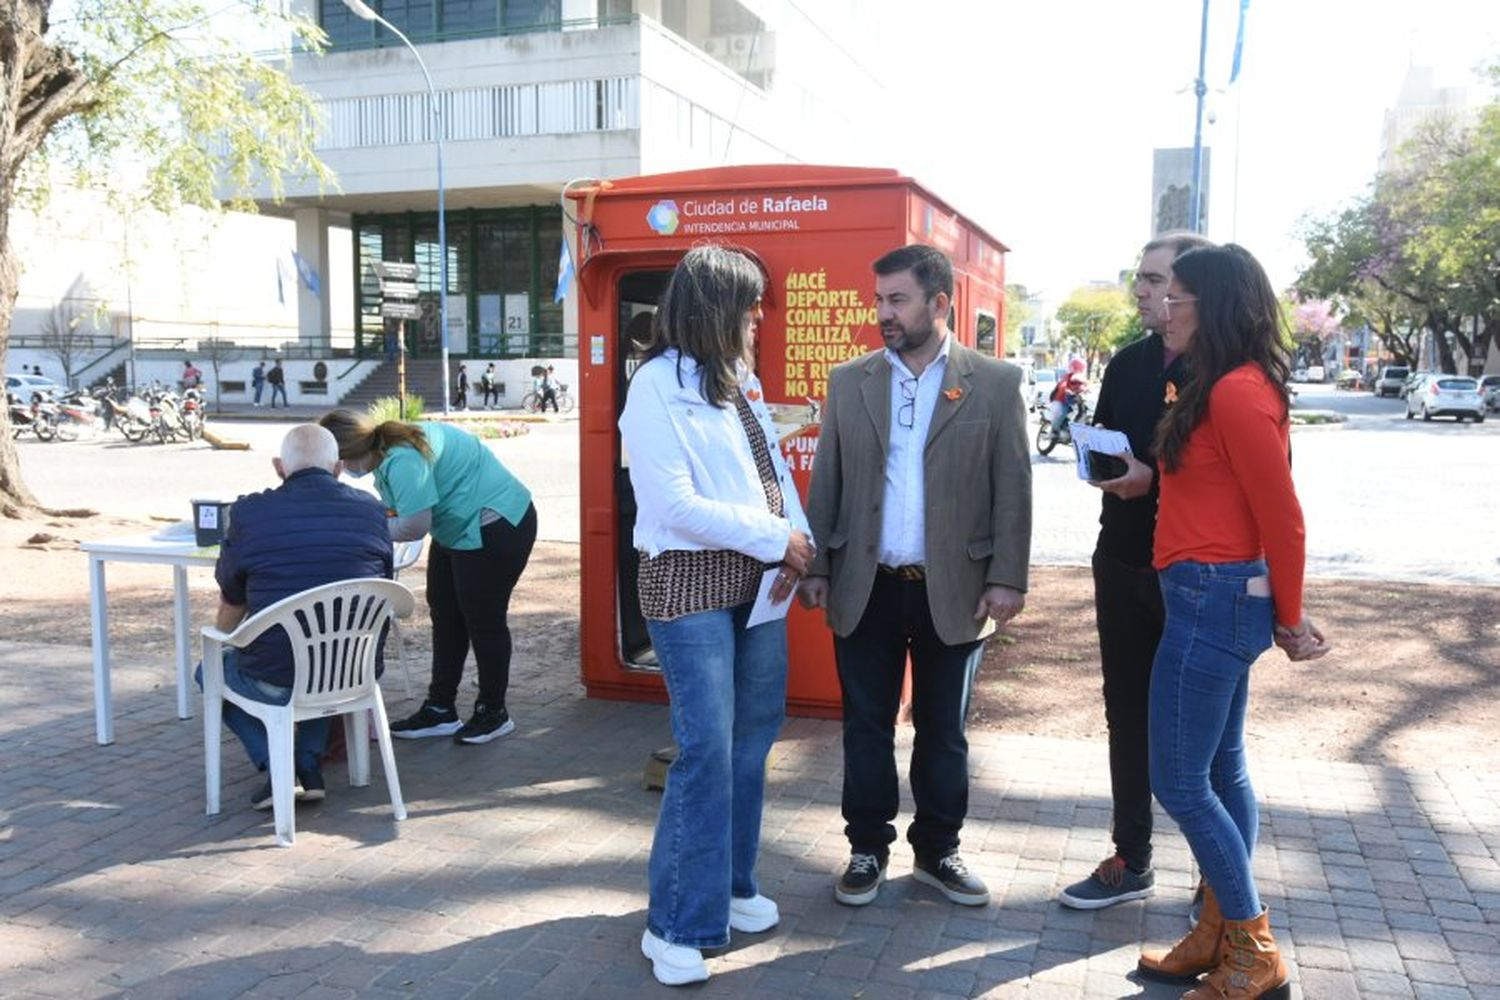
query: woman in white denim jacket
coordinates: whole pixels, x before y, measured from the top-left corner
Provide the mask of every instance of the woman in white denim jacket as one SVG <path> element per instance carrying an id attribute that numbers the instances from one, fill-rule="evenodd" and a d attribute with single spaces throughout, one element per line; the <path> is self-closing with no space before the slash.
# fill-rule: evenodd
<path id="1" fill-rule="evenodd" d="M 678 985 L 708 978 L 701 950 L 726 945 L 731 929 L 747 934 L 767 930 L 780 919 L 776 905 L 760 893 L 755 879 L 767 755 L 784 717 L 787 662 L 785 618 L 746 627 L 764 573 L 775 571 L 772 600 L 788 601 L 813 554 L 808 525 L 755 376 L 750 369 L 764 277 L 747 256 L 721 247 L 704 245 L 689 252 L 674 270 L 656 316 L 646 360 L 632 378 L 620 427 L 638 507 L 634 539 L 640 558 L 639 586 L 642 610 L 668 688 L 677 756 L 669 772 L 648 869 L 650 900 L 642 950 L 660 983 Z"/>

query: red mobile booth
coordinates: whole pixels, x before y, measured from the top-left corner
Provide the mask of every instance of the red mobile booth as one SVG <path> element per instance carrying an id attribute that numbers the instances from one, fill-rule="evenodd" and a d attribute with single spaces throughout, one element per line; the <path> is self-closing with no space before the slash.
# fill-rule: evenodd
<path id="1" fill-rule="evenodd" d="M 956 287 L 950 324 L 961 342 L 998 357 L 1003 351 L 1004 246 L 916 183 L 892 170 L 795 165 L 720 168 L 631 178 L 569 189 L 578 223 L 582 538 L 582 673 L 588 696 L 664 702 L 666 695 L 636 595 L 637 557 L 632 543 L 635 503 L 617 427 L 629 377 L 642 354 L 654 308 L 676 261 L 693 245 L 711 240 L 741 249 L 757 261 L 768 277 L 757 347 L 757 370 L 779 429 L 780 443 L 805 498 L 817 437 L 817 418 L 832 366 L 882 347 L 873 302 L 872 262 L 891 248 L 921 242 L 943 249 L 953 261 Z M 841 706 L 831 638 L 820 613 L 793 607 L 789 621 L 790 670 L 787 707 L 793 714 L 836 717 Z"/>

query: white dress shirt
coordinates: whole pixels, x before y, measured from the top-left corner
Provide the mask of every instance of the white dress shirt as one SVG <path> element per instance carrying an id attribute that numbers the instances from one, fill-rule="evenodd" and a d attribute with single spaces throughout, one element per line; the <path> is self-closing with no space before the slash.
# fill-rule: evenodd
<path id="1" fill-rule="evenodd" d="M 891 388 L 890 433 L 886 464 L 879 562 L 890 567 L 925 563 L 925 515 L 924 449 L 950 351 L 951 337 L 946 334 L 939 352 L 919 376 L 913 376 L 897 352 L 886 348 L 885 353 L 890 365 Z"/>

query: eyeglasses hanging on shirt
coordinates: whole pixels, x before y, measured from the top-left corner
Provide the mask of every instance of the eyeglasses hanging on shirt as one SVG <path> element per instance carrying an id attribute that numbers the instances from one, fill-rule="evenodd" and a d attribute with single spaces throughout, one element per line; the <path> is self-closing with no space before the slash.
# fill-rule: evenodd
<path id="1" fill-rule="evenodd" d="M 903 400 L 898 409 L 898 422 L 900 426 L 906 429 L 914 428 L 915 418 L 915 408 L 917 392 L 917 381 L 915 377 L 899 379 L 899 387 Z"/>

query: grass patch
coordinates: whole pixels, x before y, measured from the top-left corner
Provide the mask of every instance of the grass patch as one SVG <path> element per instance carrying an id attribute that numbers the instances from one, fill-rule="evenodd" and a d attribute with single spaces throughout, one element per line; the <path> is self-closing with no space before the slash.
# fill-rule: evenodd
<path id="1" fill-rule="evenodd" d="M 400 400 L 395 396 L 387 396 L 375 400 L 368 405 L 367 414 L 377 423 L 402 420 Z M 409 422 L 420 420 L 425 411 L 425 400 L 420 395 L 408 394 L 406 398 L 406 411 L 404 419 Z"/>

